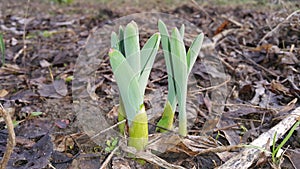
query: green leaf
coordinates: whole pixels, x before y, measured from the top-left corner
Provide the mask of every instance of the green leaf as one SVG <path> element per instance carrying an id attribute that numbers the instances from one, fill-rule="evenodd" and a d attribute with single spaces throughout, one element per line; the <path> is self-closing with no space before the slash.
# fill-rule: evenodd
<path id="1" fill-rule="evenodd" d="M 172 107 L 169 101 L 167 101 L 167 105 L 166 103 L 162 117 L 158 123 L 157 122 L 157 126 L 156 131 L 163 132 L 167 132 L 167 131 L 172 129 L 173 125 L 174 113 L 172 109 Z M 164 130 L 167 129 L 169 130 Z"/>
<path id="2" fill-rule="evenodd" d="M 186 108 L 186 104 L 187 84 L 188 77 L 187 74 L 187 66 L 185 48 L 183 41 L 179 32 L 177 28 L 174 28 L 172 32 L 170 43 L 172 54 L 172 61 L 174 68 L 175 86 L 179 109 L 179 134 L 183 136 L 187 136 L 187 127 Z"/>
<path id="3" fill-rule="evenodd" d="M 125 55 L 128 62 L 134 72 L 139 72 L 140 70 L 140 52 L 139 39 L 139 35 L 138 28 L 135 22 L 133 21 L 126 26 L 124 34 L 124 39 Z"/>
<path id="4" fill-rule="evenodd" d="M 148 142 L 148 120 L 146 112 L 143 103 L 140 108 L 140 112 L 136 115 L 132 123 L 132 126 L 129 127 L 129 138 L 128 145 L 132 147 L 134 147 L 138 150 L 143 150 L 147 144 Z"/>
<path id="5" fill-rule="evenodd" d="M 172 59 L 170 43 L 168 31 L 166 25 L 160 20 L 159 19 L 158 24 L 159 31 L 161 35 L 161 42 L 163 49 L 164 56 L 166 64 L 168 76 L 168 101 L 169 101 L 171 105 L 173 110 L 177 109 L 176 108 L 177 101 L 176 96 L 175 85 L 174 72 L 174 68 L 172 64 Z"/>
<path id="6" fill-rule="evenodd" d="M 0 50 L 2 54 L 2 63 L 4 66 L 5 62 L 5 45 L 4 41 L 3 36 L 4 35 L 0 34 Z"/>
<path id="7" fill-rule="evenodd" d="M 140 91 L 142 95 L 144 95 L 150 73 L 151 70 L 159 47 L 160 39 L 160 35 L 161 34 L 157 33 L 153 35 L 149 39 L 144 46 L 141 51 L 141 72 L 139 80 L 140 88 L 141 91 Z"/>
<path id="8" fill-rule="evenodd" d="M 110 63 L 113 70 L 113 72 L 119 67 L 122 62 L 124 62 L 124 60 L 126 60 L 123 54 L 118 51 L 118 50 L 111 48 L 109 52 L 110 59 Z"/>
<path id="9" fill-rule="evenodd" d="M 183 64 L 184 64 L 188 63 L 186 61 L 186 52 L 184 43 L 182 38 L 177 28 L 174 28 L 172 31 L 170 42 L 171 50 L 172 54 L 171 52 L 172 57 L 177 57 L 181 59 L 179 60 L 181 60 Z M 173 66 L 176 68 L 176 67 L 174 64 Z"/>
<path id="10" fill-rule="evenodd" d="M 12 122 L 14 127 L 17 127 L 20 123 L 20 121 L 14 120 Z M 7 128 L 7 126 L 4 127 Z"/>
<path id="11" fill-rule="evenodd" d="M 30 116 L 32 117 L 36 117 L 42 115 L 44 113 L 42 112 L 31 112 Z"/>
<path id="12" fill-rule="evenodd" d="M 184 38 L 185 27 L 183 23 L 180 29 L 180 34 L 182 38 L 183 40 Z"/>
<path id="13" fill-rule="evenodd" d="M 117 138 L 114 138 L 111 144 L 111 147 L 112 145 L 115 149 L 116 144 L 117 146 L 118 140 Z"/>
<path id="14" fill-rule="evenodd" d="M 203 33 L 202 33 L 198 35 L 191 45 L 187 53 L 187 58 L 188 70 L 188 74 L 189 74 L 199 54 L 203 41 L 204 37 Z"/>
<path id="15" fill-rule="evenodd" d="M 111 152 L 111 148 L 110 147 L 106 147 L 105 150 L 107 152 Z"/>
<path id="16" fill-rule="evenodd" d="M 116 50 L 120 50 L 119 47 L 119 39 L 116 33 L 114 32 L 112 32 L 111 37 L 111 48 L 118 49 Z"/>
<path id="17" fill-rule="evenodd" d="M 74 79 L 74 76 L 70 75 L 72 76 L 68 76 L 65 80 L 65 82 L 69 83 L 70 82 Z"/>
<path id="18" fill-rule="evenodd" d="M 276 142 L 277 131 L 275 131 L 273 139 L 272 148 L 272 154 L 275 158 L 275 155 L 276 151 L 275 153 L 276 146 L 275 148 L 276 144 L 275 146 Z M 273 154 L 274 152 L 274 156 Z"/>
<path id="19" fill-rule="evenodd" d="M 70 4 L 74 1 L 72 0 L 51 0 L 53 1 L 60 4 Z"/>
<path id="20" fill-rule="evenodd" d="M 42 36 L 46 38 L 48 38 L 52 36 L 53 34 L 54 33 L 46 30 L 42 32 Z"/>
<path id="21" fill-rule="evenodd" d="M 110 61 L 115 78 L 123 101 L 126 113 L 129 124 L 130 125 L 133 119 L 138 112 L 141 104 L 143 104 L 143 97 L 140 92 L 139 86 L 136 74 L 133 71 L 129 64 L 122 54 L 117 50 L 113 49 L 111 49 L 109 53 L 110 59 Z"/>
<path id="22" fill-rule="evenodd" d="M 124 39 L 124 31 L 122 26 L 120 26 L 119 29 L 119 50 L 126 58 L 125 54 Z"/>
<path id="23" fill-rule="evenodd" d="M 179 134 L 183 136 L 186 136 L 187 134 L 187 125 L 186 108 L 186 104 L 187 84 L 187 65 L 182 62 L 181 58 L 177 57 L 173 57 L 173 61 L 175 77 L 176 96 L 177 96 L 179 111 Z"/>
<path id="24" fill-rule="evenodd" d="M 120 98 L 118 110 L 118 122 L 120 122 L 126 119 L 126 115 L 125 111 L 124 104 L 121 97 Z M 125 129 L 126 123 L 121 123 L 123 124 L 119 124 L 119 127 L 118 125 L 121 134 L 124 135 L 125 133 Z"/>
<path id="25" fill-rule="evenodd" d="M 111 140 L 107 140 L 106 143 L 106 145 L 110 147 L 111 145 Z"/>

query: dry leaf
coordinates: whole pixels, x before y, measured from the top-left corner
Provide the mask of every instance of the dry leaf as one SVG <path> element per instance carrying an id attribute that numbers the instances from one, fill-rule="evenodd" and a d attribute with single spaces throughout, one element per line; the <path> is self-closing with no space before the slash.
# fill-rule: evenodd
<path id="1" fill-rule="evenodd" d="M 289 89 L 284 86 L 280 83 L 278 81 L 272 80 L 271 85 L 271 90 L 281 93 L 285 94 L 285 95 L 289 93 Z"/>
<path id="2" fill-rule="evenodd" d="M 7 90 L 3 89 L 1 89 L 0 92 L 0 97 L 5 97 L 9 92 Z"/>

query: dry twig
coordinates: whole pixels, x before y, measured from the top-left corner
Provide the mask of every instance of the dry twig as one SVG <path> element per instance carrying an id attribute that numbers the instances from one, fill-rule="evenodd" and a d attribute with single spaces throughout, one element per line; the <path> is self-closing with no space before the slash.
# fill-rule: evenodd
<path id="1" fill-rule="evenodd" d="M 226 85 L 229 81 L 230 83 L 231 78 L 228 78 L 227 80 L 220 84 L 214 86 L 206 87 L 208 88 L 203 88 L 191 91 L 191 93 L 199 93 L 205 91 L 216 90 L 216 89 Z"/>
<path id="2" fill-rule="evenodd" d="M 229 69 L 231 70 L 229 71 L 235 72 L 235 68 L 233 67 L 222 58 L 223 57 L 225 57 L 223 58 L 227 58 L 228 57 L 224 54 L 220 52 L 218 54 L 221 56 L 223 56 L 221 57 L 218 57 L 218 59 Z"/>
<path id="3" fill-rule="evenodd" d="M 5 169 L 7 165 L 14 148 L 14 147 L 16 143 L 15 139 L 15 135 L 13 123 L 9 113 L 6 111 L 5 110 L 1 104 L 0 105 L 0 115 L 3 116 L 4 119 L 7 127 L 8 133 L 8 139 L 6 147 L 6 150 L 3 156 L 2 160 L 0 164 L 0 169 Z"/>
<path id="4" fill-rule="evenodd" d="M 91 140 L 106 132 L 116 127 L 121 124 L 125 123 L 127 121 L 125 119 L 121 121 L 103 130 L 91 137 Z"/>
<path id="5" fill-rule="evenodd" d="M 100 169 L 104 169 L 108 167 L 107 166 L 110 161 L 115 153 L 119 148 L 119 146 L 115 147 L 114 149 L 106 159 L 101 166 Z"/>

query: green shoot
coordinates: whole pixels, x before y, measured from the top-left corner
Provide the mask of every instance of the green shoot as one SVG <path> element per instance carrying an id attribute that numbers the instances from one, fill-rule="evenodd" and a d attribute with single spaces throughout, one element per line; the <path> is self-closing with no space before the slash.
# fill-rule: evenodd
<path id="1" fill-rule="evenodd" d="M 215 138 L 215 140 L 218 140 L 221 134 L 219 130 L 218 129 L 217 134 Z"/>
<path id="2" fill-rule="evenodd" d="M 164 132 L 166 130 L 161 130 L 161 128 L 171 129 L 173 125 L 174 114 L 177 104 L 179 109 L 179 134 L 183 136 L 187 136 L 187 127 L 186 104 L 187 87 L 188 81 L 188 77 L 195 62 L 197 58 L 201 48 L 203 40 L 203 33 L 199 34 L 193 42 L 189 49 L 187 53 L 186 52 L 184 43 L 183 39 L 185 26 L 183 24 L 179 31 L 176 27 L 172 31 L 170 36 L 166 26 L 160 19 L 158 25 L 159 30 L 161 34 L 162 38 L 161 38 L 168 75 L 168 100 L 162 116 L 160 120 L 157 125 L 158 126 L 156 130 Z M 171 109 L 166 107 L 170 105 L 167 104 L 171 104 Z M 170 119 L 165 118 L 170 116 Z"/>
<path id="3" fill-rule="evenodd" d="M 118 138 L 116 137 L 112 138 L 111 139 L 106 141 L 106 144 L 105 151 L 108 153 L 112 152 L 114 150 L 118 143 Z"/>
<path id="4" fill-rule="evenodd" d="M 42 36 L 46 38 L 48 38 L 52 36 L 53 34 L 54 33 L 46 30 L 42 32 L 41 31 Z"/>
<path id="5" fill-rule="evenodd" d="M 74 76 L 70 75 L 72 76 L 67 76 L 67 79 L 66 77 L 65 82 L 70 83 L 74 78 Z"/>
<path id="6" fill-rule="evenodd" d="M 136 115 L 130 128 L 129 129 L 129 140 L 128 145 L 132 147 L 134 147 L 138 150 L 143 150 L 146 145 L 147 145 L 148 141 L 148 120 L 144 105 L 142 103 L 140 110 L 140 112 Z"/>
<path id="7" fill-rule="evenodd" d="M 118 36 L 114 31 L 111 35 L 111 49 L 109 52 L 110 63 L 120 92 L 120 100 L 118 120 L 119 121 L 126 119 L 129 127 L 129 136 L 128 145 L 134 147 L 138 150 L 142 150 L 148 142 L 148 121 L 143 102 L 145 90 L 153 63 L 159 46 L 160 38 L 160 34 L 157 33 L 151 36 L 141 50 L 139 44 L 139 36 L 138 27 L 136 23 L 133 21 L 124 28 L 120 27 Z M 119 126 L 120 131 L 123 135 L 125 133 L 125 123 Z"/>
<path id="8" fill-rule="evenodd" d="M 52 0 L 53 2 L 61 4 L 69 4 L 73 3 L 73 0 Z"/>
<path id="9" fill-rule="evenodd" d="M 21 121 L 13 120 L 12 123 L 13 121 L 13 126 L 16 127 L 21 123 Z M 7 126 L 4 127 L 7 128 Z"/>
<path id="10" fill-rule="evenodd" d="M 126 115 L 124 105 L 122 100 L 120 96 L 118 111 L 118 122 L 120 122 L 126 119 Z M 124 123 L 120 124 L 119 123 L 119 127 L 118 125 L 121 134 L 124 135 L 125 135 L 125 128 L 126 124 Z"/>
<path id="11" fill-rule="evenodd" d="M 43 112 L 31 112 L 30 117 L 35 117 L 39 116 L 43 114 Z"/>
<path id="12" fill-rule="evenodd" d="M 280 149 L 281 150 L 284 145 L 289 139 L 292 135 L 296 128 L 300 125 L 300 121 L 297 121 L 292 127 L 287 135 L 279 145 L 275 148 L 275 145 L 276 141 L 275 143 L 277 133 L 275 132 L 273 140 L 272 151 L 272 161 L 274 164 L 278 164 L 278 162 L 281 157 L 281 155 L 278 155 Z"/>
<path id="13" fill-rule="evenodd" d="M 164 112 L 162 116 L 160 121 L 157 124 L 157 126 L 160 126 L 156 128 L 156 131 L 164 132 L 168 131 L 165 129 L 172 129 L 173 125 L 174 114 L 172 110 L 172 107 L 169 101 L 168 100 L 164 109 Z M 163 127 L 165 128 L 162 128 Z"/>
<path id="14" fill-rule="evenodd" d="M 2 54 L 2 65 L 6 64 L 5 63 L 5 45 L 4 41 L 3 36 L 4 35 L 0 34 L 0 50 Z"/>

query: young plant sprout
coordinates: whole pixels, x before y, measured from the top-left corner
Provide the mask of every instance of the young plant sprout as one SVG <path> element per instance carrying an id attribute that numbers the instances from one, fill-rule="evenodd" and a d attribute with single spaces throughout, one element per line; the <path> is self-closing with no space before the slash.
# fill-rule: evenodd
<path id="1" fill-rule="evenodd" d="M 0 51 L 2 55 L 2 65 L 6 64 L 5 63 L 5 46 L 3 36 L 1 32 L 0 37 Z"/>
<path id="2" fill-rule="evenodd" d="M 111 36 L 111 47 L 109 54 L 110 63 L 120 92 L 120 100 L 118 120 L 121 121 L 126 119 L 129 127 L 129 135 L 128 146 L 134 147 L 138 150 L 142 150 L 148 142 L 148 119 L 143 102 L 145 90 L 150 72 L 160 43 L 160 33 L 153 34 L 140 51 L 139 43 L 139 33 L 137 24 L 132 20 L 124 29 L 120 27 L 118 36 L 114 31 Z M 125 124 L 119 126 L 120 132 L 124 134 L 125 128 Z"/>
<path id="3" fill-rule="evenodd" d="M 163 129 L 172 129 L 173 124 L 174 113 L 178 102 L 179 114 L 179 134 L 183 136 L 187 136 L 187 127 L 186 104 L 187 87 L 188 81 L 188 76 L 198 56 L 203 40 L 203 33 L 199 34 L 193 42 L 189 49 L 187 53 L 186 52 L 184 42 L 183 40 L 184 36 L 184 25 L 181 26 L 180 31 L 176 28 L 172 29 L 171 35 L 170 37 L 166 26 L 163 21 L 159 20 L 158 24 L 158 28 L 161 35 L 162 47 L 164 52 L 164 56 L 166 64 L 168 76 L 168 98 L 164 110 L 162 117 L 157 125 L 157 130 L 162 132 L 167 131 Z"/>

